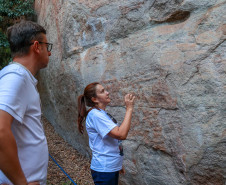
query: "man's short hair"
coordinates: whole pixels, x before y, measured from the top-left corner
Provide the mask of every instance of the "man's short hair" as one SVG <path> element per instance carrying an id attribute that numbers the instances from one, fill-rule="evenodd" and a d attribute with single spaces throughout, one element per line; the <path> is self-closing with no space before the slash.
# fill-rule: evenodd
<path id="1" fill-rule="evenodd" d="M 7 35 L 10 46 L 11 52 L 12 57 L 19 56 L 19 57 L 28 54 L 30 45 L 32 40 L 36 40 L 41 41 L 43 37 L 42 38 L 42 33 L 46 35 L 46 31 L 43 27 L 36 23 L 31 21 L 24 21 L 24 20 L 19 23 L 15 24 L 7 29 Z"/>

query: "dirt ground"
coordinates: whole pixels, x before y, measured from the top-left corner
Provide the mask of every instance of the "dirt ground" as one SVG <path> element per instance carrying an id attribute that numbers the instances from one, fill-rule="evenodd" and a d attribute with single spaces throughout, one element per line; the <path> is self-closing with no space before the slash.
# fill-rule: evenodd
<path id="1" fill-rule="evenodd" d="M 93 185 L 92 176 L 91 178 L 90 169 L 90 161 L 86 158 L 81 155 L 58 135 L 55 131 L 52 125 L 43 117 L 44 118 L 42 118 L 46 136 L 47 138 L 49 153 L 63 169 L 71 178 L 77 185 Z M 69 179 L 61 170 L 53 160 L 49 157 L 48 175 L 47 178 L 47 185 L 73 185 L 73 184 Z"/>

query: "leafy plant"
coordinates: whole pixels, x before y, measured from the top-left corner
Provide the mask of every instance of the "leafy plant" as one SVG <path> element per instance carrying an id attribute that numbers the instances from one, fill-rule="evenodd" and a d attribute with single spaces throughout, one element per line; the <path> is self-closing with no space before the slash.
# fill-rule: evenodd
<path id="1" fill-rule="evenodd" d="M 34 0 L 0 0 L 0 70 L 6 65 L 7 65 L 11 58 L 9 46 L 9 44 L 7 40 L 6 33 L 7 28 L 15 23 L 20 21 L 22 19 L 27 19 L 31 20 L 34 19 L 35 11 L 34 13 L 33 3 L 34 5 Z"/>

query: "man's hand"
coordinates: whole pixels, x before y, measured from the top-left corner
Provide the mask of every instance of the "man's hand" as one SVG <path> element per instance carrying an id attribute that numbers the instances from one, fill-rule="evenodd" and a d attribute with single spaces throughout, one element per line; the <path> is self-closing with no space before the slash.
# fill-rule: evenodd
<path id="1" fill-rule="evenodd" d="M 31 182 L 27 184 L 29 185 L 40 185 L 40 183 L 36 181 L 37 182 Z"/>
<path id="2" fill-rule="evenodd" d="M 40 185 L 40 183 L 38 182 L 31 182 L 27 184 L 25 185 Z M 0 184 L 1 185 L 8 185 L 10 184 L 2 183 L 4 184 Z"/>

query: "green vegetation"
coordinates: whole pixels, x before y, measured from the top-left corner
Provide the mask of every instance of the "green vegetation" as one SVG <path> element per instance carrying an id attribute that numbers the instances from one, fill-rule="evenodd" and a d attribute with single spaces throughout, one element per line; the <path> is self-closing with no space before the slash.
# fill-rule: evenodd
<path id="1" fill-rule="evenodd" d="M 27 19 L 32 20 L 35 14 L 33 7 L 34 1 L 35 0 L 0 0 L 0 70 L 6 65 L 7 65 L 10 60 L 10 53 L 9 44 L 7 40 L 6 33 L 7 28 L 15 23 L 20 21 L 22 19 Z"/>

